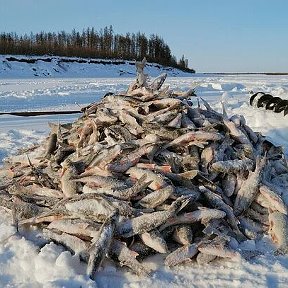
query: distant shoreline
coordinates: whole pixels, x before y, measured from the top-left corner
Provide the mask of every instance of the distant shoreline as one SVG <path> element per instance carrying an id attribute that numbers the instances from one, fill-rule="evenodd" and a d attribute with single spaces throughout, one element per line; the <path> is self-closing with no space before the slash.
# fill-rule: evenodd
<path id="1" fill-rule="evenodd" d="M 136 75 L 135 61 L 130 60 L 116 59 L 85 58 L 75 57 L 70 57 L 45 55 L 41 56 L 13 55 L 0 54 L 0 78 L 31 77 L 53 77 L 57 78 L 70 77 L 121 77 L 135 77 Z M 165 72 L 170 77 L 190 77 L 196 73 L 186 72 L 182 70 L 168 66 L 164 66 L 159 63 L 147 63 L 145 68 L 147 73 L 151 76 L 156 77 Z"/>
<path id="2" fill-rule="evenodd" d="M 210 75 L 242 75 L 277 75 L 288 75 L 288 72 L 204 72 L 201 74 Z"/>

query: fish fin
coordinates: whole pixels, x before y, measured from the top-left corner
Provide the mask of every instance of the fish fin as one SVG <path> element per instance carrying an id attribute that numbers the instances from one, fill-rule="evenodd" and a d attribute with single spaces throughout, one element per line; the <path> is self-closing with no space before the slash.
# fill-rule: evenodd
<path id="1" fill-rule="evenodd" d="M 182 97 L 186 97 L 186 98 L 194 96 L 198 96 L 195 94 L 195 87 L 193 88 L 191 88 L 184 92 L 182 96 L 181 94 Z"/>
<path id="2" fill-rule="evenodd" d="M 200 102 L 198 96 L 197 98 L 197 107 L 199 110 L 200 106 Z"/>
<path id="3" fill-rule="evenodd" d="M 213 110 L 208 102 L 201 97 L 200 98 L 202 101 L 205 107 L 208 111 L 213 111 Z"/>
<path id="4" fill-rule="evenodd" d="M 223 112 L 222 111 L 223 115 L 223 118 L 227 120 L 228 120 L 228 117 L 227 112 L 225 108 L 225 105 L 223 101 L 221 101 L 222 108 Z"/>
<path id="5" fill-rule="evenodd" d="M 175 207 L 176 205 L 176 213 L 177 213 L 187 206 L 189 203 L 191 198 L 192 197 L 188 195 L 186 196 L 182 196 L 177 199 L 174 203 L 175 203 L 175 202 L 179 204 L 177 205 L 176 203 Z"/>
<path id="6" fill-rule="evenodd" d="M 28 155 L 29 154 L 26 154 L 27 160 L 28 158 L 28 163 L 29 165 L 32 169 L 36 167 L 32 164 L 32 163 Z"/>

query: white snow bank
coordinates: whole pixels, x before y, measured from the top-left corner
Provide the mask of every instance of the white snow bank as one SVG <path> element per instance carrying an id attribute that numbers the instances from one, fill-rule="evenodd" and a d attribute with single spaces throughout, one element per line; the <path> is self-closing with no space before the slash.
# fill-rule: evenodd
<path id="1" fill-rule="evenodd" d="M 76 77 L 117 77 L 121 76 L 126 77 L 130 76 L 135 77 L 135 61 L 120 60 L 114 59 L 107 60 L 103 59 L 89 59 L 70 57 L 46 56 L 34 56 L 12 55 L 0 55 L 0 78 L 40 78 L 47 77 L 51 78 Z M 146 68 L 148 75 L 155 76 L 165 72 L 170 76 L 179 76 L 183 77 L 192 75 L 192 73 L 188 73 L 172 67 L 167 67 L 154 63 L 147 63 Z M 23 60 L 30 60 L 30 63 L 22 61 Z M 20 61 L 15 61 L 15 59 L 21 60 Z M 80 60 L 81 63 L 76 62 Z M 70 62 L 74 60 L 75 62 Z"/>

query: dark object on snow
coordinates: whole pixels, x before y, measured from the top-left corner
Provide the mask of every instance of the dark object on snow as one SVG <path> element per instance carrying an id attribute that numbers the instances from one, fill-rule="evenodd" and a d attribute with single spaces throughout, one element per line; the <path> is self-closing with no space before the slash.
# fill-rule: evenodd
<path id="1" fill-rule="evenodd" d="M 254 102 L 256 102 L 261 96 L 265 94 L 264 92 L 257 92 L 253 94 L 250 98 L 250 105 L 253 106 L 254 106 Z"/>
<path id="2" fill-rule="evenodd" d="M 267 102 L 266 107 L 265 105 L 266 110 L 273 110 L 275 108 L 276 104 L 277 104 L 281 101 L 283 100 L 279 97 L 272 97 L 272 99 L 271 99 Z"/>
<path id="3" fill-rule="evenodd" d="M 0 112 L 0 115 L 7 115 L 22 116 L 26 117 L 31 116 L 37 116 L 50 115 L 65 114 L 69 114 L 82 113 L 81 111 L 77 110 L 71 111 L 34 111 L 24 112 L 26 111 L 20 112 Z"/>
<path id="4" fill-rule="evenodd" d="M 274 110 L 275 113 L 279 113 L 283 111 L 288 104 L 288 100 L 282 100 L 280 101 L 275 105 Z"/>
<path id="5" fill-rule="evenodd" d="M 288 100 L 284 99 L 284 100 L 279 97 L 274 97 L 270 94 L 259 91 L 259 92 L 254 93 L 250 98 L 250 102 L 249 100 L 250 105 L 259 108 L 263 107 L 267 110 L 271 110 L 276 113 L 280 113 L 280 112 L 284 111 L 284 116 L 288 114 Z"/>
<path id="6" fill-rule="evenodd" d="M 265 95 L 261 96 L 257 103 L 257 106 L 258 108 L 266 106 L 267 103 L 272 99 L 273 99 L 273 96 L 269 94 L 263 94 Z"/>

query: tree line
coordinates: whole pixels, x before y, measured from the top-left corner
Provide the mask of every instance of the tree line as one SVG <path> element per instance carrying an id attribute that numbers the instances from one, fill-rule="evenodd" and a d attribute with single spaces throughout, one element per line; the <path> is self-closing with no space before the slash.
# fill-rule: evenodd
<path id="1" fill-rule="evenodd" d="M 150 62 L 155 62 L 164 65 L 175 67 L 192 72 L 195 70 L 188 68 L 188 61 L 183 56 L 178 62 L 176 57 L 172 55 L 169 47 L 162 38 L 155 34 L 151 34 L 149 38 L 142 32 L 134 33 L 127 33 L 124 35 L 114 33 L 112 25 L 98 31 L 93 28 L 84 29 L 81 33 L 73 29 L 71 33 L 63 31 L 57 33 L 45 32 L 25 34 L 20 36 L 15 33 L 0 33 L 0 54 L 11 54 L 40 55 L 52 55 L 72 57 L 95 58 L 103 58 L 101 59 L 113 58 L 127 60 L 141 60 L 145 57 Z"/>

